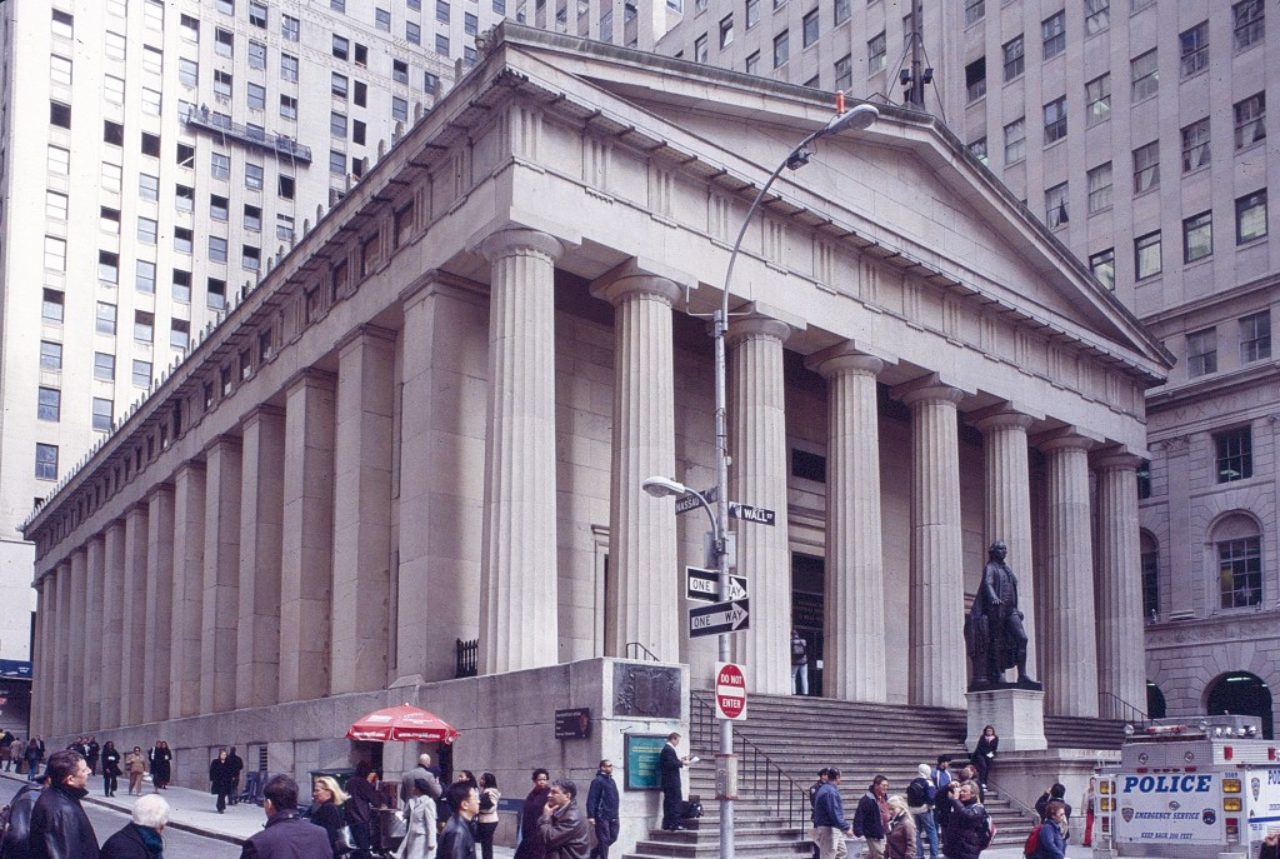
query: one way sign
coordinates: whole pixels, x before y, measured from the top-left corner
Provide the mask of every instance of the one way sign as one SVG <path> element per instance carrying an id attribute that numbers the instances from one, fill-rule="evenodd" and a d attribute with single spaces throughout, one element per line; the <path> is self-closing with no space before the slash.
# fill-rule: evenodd
<path id="1" fill-rule="evenodd" d="M 706 569 L 690 566 L 686 568 L 687 599 L 706 602 L 715 602 L 720 599 L 719 574 L 717 570 Z M 732 602 L 748 598 L 746 577 L 730 575 L 728 593 L 724 596 Z"/>
<path id="2" fill-rule="evenodd" d="M 699 637 L 732 632 L 749 628 L 749 600 L 740 600 L 713 604 L 689 610 L 689 629 L 691 637 Z"/>

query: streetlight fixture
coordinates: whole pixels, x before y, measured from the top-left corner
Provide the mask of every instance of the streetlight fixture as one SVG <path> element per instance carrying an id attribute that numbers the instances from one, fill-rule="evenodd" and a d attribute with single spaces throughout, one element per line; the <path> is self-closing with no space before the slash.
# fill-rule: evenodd
<path id="1" fill-rule="evenodd" d="M 730 286 L 735 263 L 749 224 L 771 186 L 785 168 L 797 169 L 808 163 L 813 153 L 811 147 L 819 139 L 849 131 L 864 130 L 880 116 L 877 107 L 863 102 L 845 113 L 842 93 L 837 96 L 837 114 L 823 127 L 811 133 L 789 152 L 759 190 L 745 216 L 728 261 L 719 309 L 713 316 L 713 334 L 715 346 L 715 387 L 716 491 L 714 516 L 710 503 L 704 495 L 673 479 L 657 476 L 645 480 L 641 486 L 653 497 L 691 496 L 696 498 L 712 518 L 712 537 L 719 582 L 719 600 L 725 602 L 729 594 L 729 511 L 728 488 L 726 333 L 728 329 Z M 734 800 L 737 790 L 737 769 L 733 746 L 733 722 L 725 718 L 720 724 L 717 783 L 720 816 L 719 853 L 721 859 L 734 859 Z M 718 662 L 730 662 L 730 633 L 718 634 Z"/>

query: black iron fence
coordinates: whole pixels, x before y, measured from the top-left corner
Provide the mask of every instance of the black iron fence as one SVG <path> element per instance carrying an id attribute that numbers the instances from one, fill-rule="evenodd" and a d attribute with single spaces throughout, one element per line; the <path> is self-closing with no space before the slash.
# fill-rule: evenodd
<path id="1" fill-rule="evenodd" d="M 478 639 L 468 640 L 456 639 L 455 678 L 459 678 L 477 676 Z"/>

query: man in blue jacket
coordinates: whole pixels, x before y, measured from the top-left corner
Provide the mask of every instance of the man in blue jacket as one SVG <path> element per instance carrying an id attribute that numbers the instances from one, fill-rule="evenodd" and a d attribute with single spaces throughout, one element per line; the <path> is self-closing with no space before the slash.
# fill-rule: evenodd
<path id="1" fill-rule="evenodd" d="M 586 809 L 589 825 L 593 827 L 596 837 L 596 843 L 590 854 L 591 858 L 608 859 L 609 846 L 616 841 L 619 833 L 619 795 L 617 786 L 612 774 L 614 766 L 609 759 L 600 760 L 598 771 L 589 788 Z"/>
<path id="2" fill-rule="evenodd" d="M 861 799 L 856 810 L 853 825 L 853 831 L 856 836 L 866 838 L 868 859 L 884 859 L 886 842 L 886 799 L 888 780 L 886 776 L 878 774 L 874 778 L 866 793 Z"/>
<path id="3" fill-rule="evenodd" d="M 814 798 L 813 818 L 815 827 L 815 839 L 818 845 L 821 859 L 844 859 L 847 855 L 847 838 L 851 833 L 851 825 L 844 819 L 842 800 L 839 790 L 840 772 L 837 768 L 830 768 L 826 771 L 826 779 L 819 787 Z"/>

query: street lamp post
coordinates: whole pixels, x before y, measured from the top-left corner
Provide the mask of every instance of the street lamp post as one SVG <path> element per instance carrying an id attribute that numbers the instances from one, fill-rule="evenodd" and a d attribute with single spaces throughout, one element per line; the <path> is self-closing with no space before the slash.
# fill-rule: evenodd
<path id="1" fill-rule="evenodd" d="M 716 496 L 714 515 L 708 500 L 700 493 L 669 478 L 653 477 L 644 481 L 643 488 L 653 496 L 685 495 L 694 496 L 707 511 L 712 521 L 712 537 L 719 580 L 719 600 L 728 601 L 730 580 L 728 471 L 729 461 L 727 442 L 727 382 L 726 337 L 728 331 L 730 286 L 735 263 L 748 227 L 765 196 L 784 168 L 796 169 L 807 164 L 812 154 L 810 146 L 819 139 L 846 131 L 865 129 L 878 118 L 879 112 L 874 106 L 864 103 L 834 117 L 823 127 L 805 137 L 782 161 L 759 190 L 745 216 L 728 261 L 719 309 L 713 316 L 715 375 Z M 728 773 L 719 787 L 720 837 L 720 859 L 734 859 L 734 804 L 737 772 L 733 748 L 733 722 L 728 719 L 721 719 L 718 758 Z M 720 633 L 718 637 L 718 662 L 730 662 L 730 633 Z"/>

